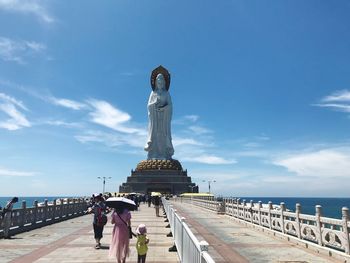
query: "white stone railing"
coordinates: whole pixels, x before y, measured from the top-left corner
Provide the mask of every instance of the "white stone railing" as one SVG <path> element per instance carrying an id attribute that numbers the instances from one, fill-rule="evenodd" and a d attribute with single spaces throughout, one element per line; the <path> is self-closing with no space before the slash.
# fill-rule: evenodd
<path id="1" fill-rule="evenodd" d="M 10 230 L 10 235 L 12 235 L 27 231 L 64 220 L 83 215 L 87 208 L 87 202 L 83 199 L 59 199 L 59 201 L 54 200 L 50 205 L 46 199 L 42 206 L 39 206 L 37 201 L 34 201 L 33 207 L 27 207 L 26 201 L 22 201 L 22 207 L 17 209 L 12 209 L 12 214 Z M 4 229 L 4 220 L 0 214 L 0 238 L 3 237 Z"/>
<path id="2" fill-rule="evenodd" d="M 284 202 L 277 206 L 269 202 L 268 204 L 256 203 L 252 201 L 248 203 L 242 202 L 238 199 L 228 198 L 222 198 L 222 201 L 208 200 L 208 198 L 201 198 L 193 197 L 191 198 L 183 198 L 182 201 L 191 203 L 198 206 L 213 210 L 216 205 L 216 212 L 221 212 L 248 223 L 279 232 L 283 235 L 291 236 L 302 241 L 307 241 L 329 249 L 335 250 L 350 254 L 350 226 L 349 209 L 345 207 L 342 208 L 342 219 L 327 218 L 322 216 L 322 209 L 320 205 L 316 205 L 316 215 L 301 214 L 301 204 L 296 204 L 296 212 L 286 211 Z"/>
<path id="3" fill-rule="evenodd" d="M 165 212 L 170 225 L 171 231 L 173 235 L 175 244 L 179 258 L 181 263 L 216 263 L 208 253 L 208 242 L 204 241 L 199 242 L 190 229 L 186 223 L 185 218 L 180 216 L 169 202 L 164 198 L 162 198 L 162 201 Z"/>

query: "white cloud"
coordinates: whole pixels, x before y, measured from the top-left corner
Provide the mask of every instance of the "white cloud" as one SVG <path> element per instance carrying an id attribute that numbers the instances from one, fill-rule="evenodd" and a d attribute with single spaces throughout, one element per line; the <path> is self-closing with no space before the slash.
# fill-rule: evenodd
<path id="1" fill-rule="evenodd" d="M 124 146 L 127 146 L 139 149 L 141 153 L 146 141 L 146 136 L 139 135 L 134 133 L 130 134 L 118 133 L 117 132 L 113 133 L 109 133 L 98 131 L 92 130 L 83 132 L 85 133 L 78 135 L 74 136 L 79 142 L 84 143 L 101 143 L 111 148 L 120 148 Z"/>
<path id="2" fill-rule="evenodd" d="M 192 125 L 188 127 L 189 130 L 194 133 L 198 135 L 205 134 L 213 132 L 212 131 L 208 129 L 201 126 L 196 125 Z"/>
<path id="3" fill-rule="evenodd" d="M 196 121 L 200 118 L 199 117 L 198 115 L 186 115 L 182 117 L 173 121 L 174 124 L 185 125 L 186 125 L 190 122 L 191 123 L 198 122 Z"/>
<path id="4" fill-rule="evenodd" d="M 48 98 L 49 101 L 56 105 L 68 108 L 75 110 L 79 110 L 83 109 L 87 107 L 87 105 L 79 102 L 68 99 L 60 98 L 56 98 L 52 96 Z"/>
<path id="5" fill-rule="evenodd" d="M 17 171 L 4 168 L 1 168 L 0 166 L 0 176 L 4 176 L 19 177 L 23 177 L 34 176 L 38 174 L 39 173 L 33 172 L 31 172 Z"/>
<path id="6" fill-rule="evenodd" d="M 54 18 L 51 16 L 43 5 L 41 0 L 0 0 L 0 9 L 7 11 L 20 13 L 27 14 L 33 14 L 39 18 L 43 21 L 47 23 L 51 23 L 54 22 Z"/>
<path id="7" fill-rule="evenodd" d="M 338 148 L 340 149 L 334 148 L 336 149 L 327 149 L 311 152 L 291 155 L 284 158 L 281 158 L 273 161 L 273 164 L 287 168 L 289 171 L 301 176 L 324 177 L 346 177 L 350 176 L 350 149 Z"/>
<path id="8" fill-rule="evenodd" d="M 323 102 L 336 102 L 341 101 L 346 102 L 350 102 L 350 91 L 346 90 L 339 90 L 341 91 L 336 91 L 336 92 L 322 99 Z"/>
<path id="9" fill-rule="evenodd" d="M 313 106 L 332 108 L 332 109 L 344 112 L 350 112 L 350 91 L 346 90 L 340 90 L 342 91 L 337 91 L 332 94 L 321 99 L 321 103 L 313 104 Z"/>
<path id="10" fill-rule="evenodd" d="M 203 146 L 203 143 L 200 142 L 194 139 L 190 138 L 186 138 L 174 137 L 172 143 L 173 141 L 173 146 L 175 147 L 183 145 L 190 145 Z"/>
<path id="11" fill-rule="evenodd" d="M 22 40 L 16 41 L 8 38 L 2 37 L 0 37 L 0 59 L 4 60 L 5 61 L 12 61 L 20 64 L 24 64 L 26 63 L 25 58 L 26 58 L 34 54 L 40 53 L 41 52 L 46 48 L 44 44 L 35 42 L 33 41 L 30 42 L 26 41 L 20 41 Z"/>
<path id="12" fill-rule="evenodd" d="M 19 111 L 18 107 L 24 110 L 28 110 L 27 109 L 22 102 L 17 100 L 14 98 L 2 93 L 0 93 L 0 110 L 10 117 L 9 119 L 2 121 L 0 121 L 0 128 L 3 128 L 9 130 L 16 130 L 20 129 L 24 127 L 31 127 L 31 126 L 30 122 L 26 119 L 25 115 Z"/>
<path id="13" fill-rule="evenodd" d="M 56 126 L 61 126 L 71 128 L 80 128 L 84 126 L 80 123 L 72 122 L 67 122 L 59 120 L 55 120 L 57 121 L 47 121 L 44 123 L 49 125 Z"/>
<path id="14" fill-rule="evenodd" d="M 91 99 L 88 102 L 95 110 L 89 113 L 92 122 L 96 123 L 122 133 L 136 133 L 142 135 L 146 135 L 146 130 L 138 128 L 131 127 L 130 123 L 131 117 L 128 113 L 122 111 L 114 107 L 109 103 L 105 101 Z"/>
<path id="15" fill-rule="evenodd" d="M 198 163 L 211 164 L 217 165 L 224 164 L 233 164 L 237 163 L 237 161 L 233 159 L 227 159 L 213 155 L 208 155 L 204 154 L 202 155 L 185 156 L 180 160 L 186 161 Z"/>

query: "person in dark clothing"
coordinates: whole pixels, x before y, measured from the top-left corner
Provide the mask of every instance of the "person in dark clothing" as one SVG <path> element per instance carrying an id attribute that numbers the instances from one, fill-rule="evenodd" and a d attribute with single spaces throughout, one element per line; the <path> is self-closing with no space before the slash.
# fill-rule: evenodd
<path id="1" fill-rule="evenodd" d="M 106 207 L 103 201 L 103 197 L 99 195 L 97 196 L 95 196 L 95 204 L 87 210 L 90 212 L 94 214 L 93 221 L 93 222 L 94 235 L 96 243 L 95 247 L 96 249 L 100 249 L 101 247 L 100 239 L 101 240 L 103 236 L 103 233 L 104 225 L 100 223 L 100 219 L 105 212 Z"/>
<path id="2" fill-rule="evenodd" d="M 159 214 L 160 202 L 160 198 L 157 194 L 157 196 L 154 196 L 154 204 L 156 212 L 156 215 L 157 217 L 161 216 Z"/>

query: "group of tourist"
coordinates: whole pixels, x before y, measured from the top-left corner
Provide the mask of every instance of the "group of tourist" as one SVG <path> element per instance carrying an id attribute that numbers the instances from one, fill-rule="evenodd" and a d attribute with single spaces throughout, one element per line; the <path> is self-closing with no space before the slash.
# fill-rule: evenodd
<path id="1" fill-rule="evenodd" d="M 112 210 L 106 206 L 104 197 L 100 194 L 92 197 L 88 211 L 93 214 L 93 222 L 94 236 L 96 243 L 95 248 L 100 250 L 101 246 L 100 242 L 103 236 L 103 230 L 107 220 L 106 214 L 112 211 L 111 218 L 111 222 L 114 226 L 112 232 L 112 238 L 109 247 L 109 256 L 117 259 L 117 263 L 124 263 L 130 252 L 129 247 L 129 241 L 133 234 L 137 239 L 136 244 L 136 248 L 138 255 L 138 263 L 146 263 L 146 256 L 148 249 L 149 238 L 147 236 L 147 229 L 145 224 L 140 224 L 137 228 L 135 234 L 131 229 L 131 214 L 129 210 L 125 208 L 115 208 Z M 160 216 L 159 211 L 161 201 L 159 196 L 151 197 L 150 195 L 148 200 L 146 195 L 146 199 L 140 199 L 144 202 L 150 200 L 154 204 L 156 212 L 156 216 Z M 123 196 L 134 200 L 139 198 L 136 196 Z M 140 203 L 136 201 L 135 203 Z"/>

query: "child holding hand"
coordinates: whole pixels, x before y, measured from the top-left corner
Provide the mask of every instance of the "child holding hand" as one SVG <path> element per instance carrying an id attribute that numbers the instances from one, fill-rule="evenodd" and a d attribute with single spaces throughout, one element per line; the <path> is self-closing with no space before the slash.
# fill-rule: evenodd
<path id="1" fill-rule="evenodd" d="M 140 224 L 137 228 L 136 233 L 137 233 L 137 237 L 136 248 L 138 255 L 138 263 L 145 263 L 146 261 L 146 255 L 147 253 L 149 240 L 146 234 L 147 232 L 146 226 L 144 224 Z"/>

